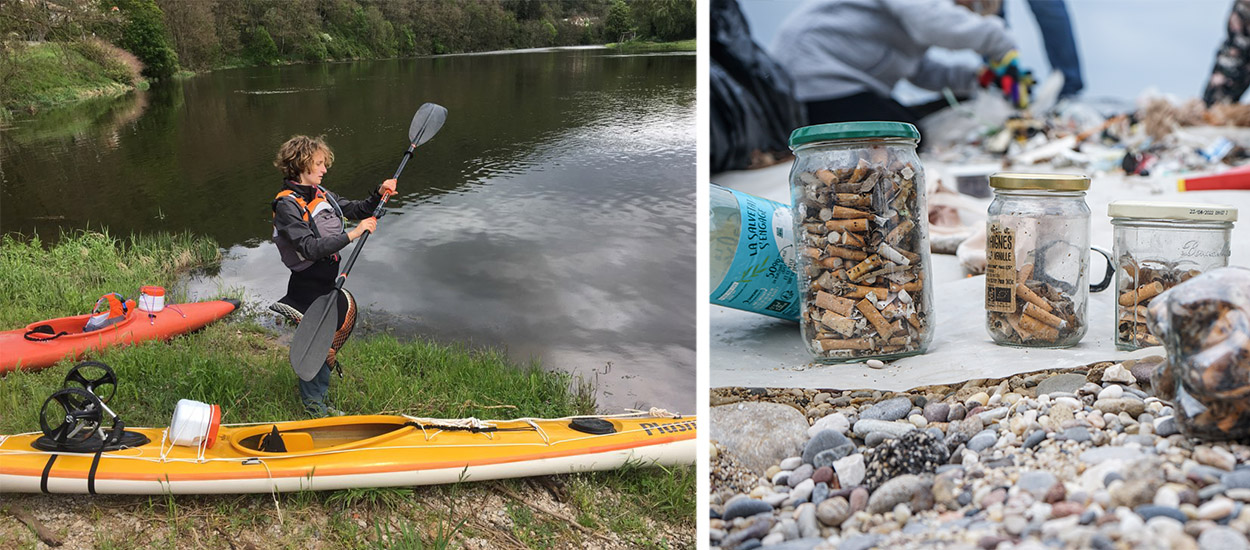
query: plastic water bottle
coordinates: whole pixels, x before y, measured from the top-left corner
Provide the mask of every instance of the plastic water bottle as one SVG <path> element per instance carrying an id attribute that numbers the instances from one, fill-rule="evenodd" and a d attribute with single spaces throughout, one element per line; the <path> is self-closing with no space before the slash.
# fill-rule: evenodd
<path id="1" fill-rule="evenodd" d="M 709 194 L 710 208 L 710 301 L 715 304 L 789 320 L 797 321 L 800 304 L 795 270 L 796 258 L 791 209 L 786 205 L 712 184 Z"/>

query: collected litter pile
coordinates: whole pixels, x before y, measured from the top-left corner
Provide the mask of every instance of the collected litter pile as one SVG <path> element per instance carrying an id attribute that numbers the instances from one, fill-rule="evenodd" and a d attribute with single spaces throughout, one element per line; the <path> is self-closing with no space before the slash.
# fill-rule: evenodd
<path id="1" fill-rule="evenodd" d="M 922 129 L 934 158 L 941 161 L 962 162 L 974 158 L 992 157 L 1018 169 L 1045 162 L 1056 168 L 1073 167 L 1092 174 L 1121 170 L 1128 175 L 1175 174 L 1190 172 L 1218 172 L 1250 161 L 1250 143 L 1243 142 L 1245 134 L 1230 127 L 1250 128 L 1250 105 L 1218 105 L 1207 108 L 1197 99 L 1182 103 L 1148 94 L 1142 96 L 1135 108 L 1065 100 L 1052 108 L 1042 105 L 1024 113 L 1014 112 L 1002 99 L 989 94 L 983 94 L 970 101 L 939 113 L 922 122 Z M 1225 127 L 1231 131 L 1210 132 L 1193 130 L 1204 126 Z"/>

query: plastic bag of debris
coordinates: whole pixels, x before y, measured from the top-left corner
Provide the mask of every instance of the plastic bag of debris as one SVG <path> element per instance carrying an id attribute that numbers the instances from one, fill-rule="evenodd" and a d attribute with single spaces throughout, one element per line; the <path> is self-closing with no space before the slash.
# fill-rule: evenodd
<path id="1" fill-rule="evenodd" d="M 1167 351 L 1168 360 L 1152 374 L 1152 384 L 1160 398 L 1172 400 L 1178 427 L 1187 436 L 1212 440 L 1245 438 L 1250 435 L 1250 268 L 1228 267 L 1209 271 L 1175 287 L 1157 297 L 1149 306 L 1150 331 L 1161 340 Z"/>

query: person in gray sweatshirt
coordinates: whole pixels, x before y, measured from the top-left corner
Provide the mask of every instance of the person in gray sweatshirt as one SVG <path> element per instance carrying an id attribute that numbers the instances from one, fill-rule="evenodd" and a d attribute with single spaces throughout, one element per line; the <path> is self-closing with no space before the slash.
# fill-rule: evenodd
<path id="1" fill-rule="evenodd" d="M 787 70 L 795 81 L 795 98 L 806 104 L 810 124 L 867 120 L 885 120 L 915 123 L 925 114 L 901 105 L 890 97 L 895 84 L 903 78 L 922 88 L 938 91 L 948 87 L 958 96 L 969 96 L 978 85 L 978 79 L 1001 81 L 1002 67 L 997 78 L 988 66 L 957 64 L 937 59 L 928 51 L 932 47 L 973 50 L 993 64 L 999 60 L 1014 60 L 1016 46 L 1000 17 L 981 15 L 996 13 L 1000 3 L 994 0 L 813 0 L 800 6 L 783 22 L 769 51 Z"/>

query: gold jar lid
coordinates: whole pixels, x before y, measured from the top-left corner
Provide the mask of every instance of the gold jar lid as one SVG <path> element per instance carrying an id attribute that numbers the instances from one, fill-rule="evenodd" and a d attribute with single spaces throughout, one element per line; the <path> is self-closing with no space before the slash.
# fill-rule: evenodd
<path id="1" fill-rule="evenodd" d="M 1090 182 L 1089 177 L 1082 174 L 1012 173 L 1008 171 L 990 175 L 990 186 L 995 189 L 1014 190 L 1080 191 L 1089 190 Z"/>

